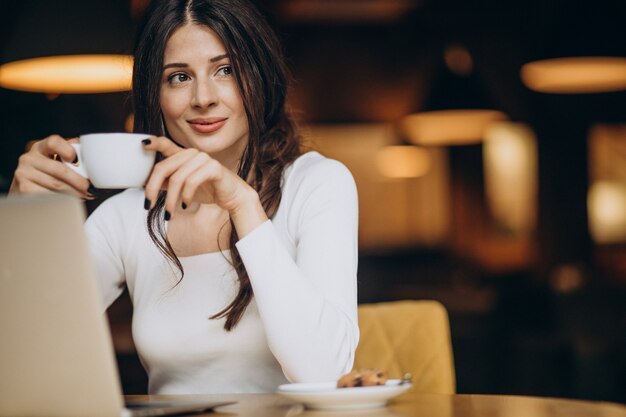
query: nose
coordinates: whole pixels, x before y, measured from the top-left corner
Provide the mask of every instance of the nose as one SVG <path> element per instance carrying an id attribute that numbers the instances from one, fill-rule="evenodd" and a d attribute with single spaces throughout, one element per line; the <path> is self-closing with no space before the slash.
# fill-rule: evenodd
<path id="1" fill-rule="evenodd" d="M 191 105 L 196 108 L 207 108 L 211 106 L 216 104 L 218 96 L 216 93 L 215 88 L 210 81 L 206 80 L 197 79 L 194 84 L 194 88 L 193 95 L 191 101 Z"/>

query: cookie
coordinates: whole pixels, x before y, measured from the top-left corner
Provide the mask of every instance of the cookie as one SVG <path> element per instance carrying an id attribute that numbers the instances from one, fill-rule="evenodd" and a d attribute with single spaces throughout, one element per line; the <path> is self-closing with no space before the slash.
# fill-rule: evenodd
<path id="1" fill-rule="evenodd" d="M 384 385 L 387 380 L 387 376 L 386 372 L 377 369 L 370 368 L 366 369 L 360 369 L 354 370 L 340 378 L 337 382 L 337 388 L 362 387 L 369 386 Z"/>

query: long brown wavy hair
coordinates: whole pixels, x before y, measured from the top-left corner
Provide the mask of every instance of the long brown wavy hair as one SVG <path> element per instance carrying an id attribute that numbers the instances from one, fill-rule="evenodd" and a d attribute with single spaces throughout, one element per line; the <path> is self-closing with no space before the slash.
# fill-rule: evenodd
<path id="1" fill-rule="evenodd" d="M 252 4 L 245 0 L 153 0 L 142 24 L 135 44 L 133 78 L 134 131 L 159 135 L 167 135 L 162 119 L 159 100 L 164 51 L 167 41 L 175 30 L 188 23 L 203 25 L 217 33 L 225 45 L 243 101 L 249 125 L 249 139 L 238 168 L 238 175 L 245 180 L 258 192 L 262 206 L 270 219 L 275 213 L 281 200 L 281 184 L 283 171 L 300 153 L 300 142 L 295 125 L 285 107 L 289 76 L 279 41 L 265 19 Z M 228 332 L 238 323 L 253 296 L 251 283 L 235 244 L 239 239 L 231 220 L 230 248 L 231 262 L 238 276 L 239 286 L 238 293 L 229 305 L 210 319 L 226 318 L 224 327 Z M 180 281 L 184 275 L 183 268 L 170 243 L 165 232 L 164 215 L 165 192 L 161 192 L 155 206 L 148 213 L 148 230 L 151 238 L 160 250 L 180 271 Z"/>

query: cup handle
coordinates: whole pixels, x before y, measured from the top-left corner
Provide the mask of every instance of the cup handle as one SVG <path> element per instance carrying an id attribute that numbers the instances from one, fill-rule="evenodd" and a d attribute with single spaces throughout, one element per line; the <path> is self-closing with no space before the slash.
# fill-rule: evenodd
<path id="1" fill-rule="evenodd" d="M 88 179 L 88 176 L 84 167 L 81 151 L 80 143 L 74 143 L 70 145 L 75 148 L 75 150 L 78 157 L 78 163 L 74 164 L 70 162 L 63 161 L 65 164 L 77 173 L 82 176 Z"/>

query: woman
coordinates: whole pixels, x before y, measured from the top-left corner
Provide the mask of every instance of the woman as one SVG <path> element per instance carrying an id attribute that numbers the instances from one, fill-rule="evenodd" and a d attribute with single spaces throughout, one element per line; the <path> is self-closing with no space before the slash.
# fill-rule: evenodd
<path id="1" fill-rule="evenodd" d="M 334 380 L 351 369 L 358 338 L 356 299 L 357 239 L 357 197 L 353 178 L 344 166 L 315 152 L 299 153 L 299 139 L 285 106 L 287 76 L 278 42 L 262 16 L 246 0 L 153 0 L 136 44 L 133 83 L 135 131 L 155 134 L 143 144 L 161 155 L 144 189 L 129 189 L 103 202 L 87 221 L 86 227 L 100 279 L 105 307 L 109 306 L 127 285 L 134 305 L 133 334 L 140 358 L 149 376 L 149 393 L 165 394 L 274 391 L 280 383 Z M 92 199 L 89 182 L 52 157 L 57 154 L 66 161 L 77 158 L 69 142 L 56 135 L 37 142 L 19 161 L 10 193 L 64 192 Z"/>

